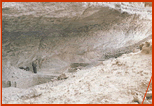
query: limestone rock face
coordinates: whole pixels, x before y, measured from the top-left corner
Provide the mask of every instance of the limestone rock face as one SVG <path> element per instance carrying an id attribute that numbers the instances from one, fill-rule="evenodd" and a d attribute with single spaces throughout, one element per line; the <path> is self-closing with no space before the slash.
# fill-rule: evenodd
<path id="1" fill-rule="evenodd" d="M 44 70 L 52 71 L 61 69 L 70 65 L 70 63 L 89 63 L 96 60 L 101 59 L 106 59 L 119 56 L 124 53 L 129 53 L 135 48 L 139 46 L 141 42 L 146 40 L 152 37 L 152 7 L 145 7 L 143 2 L 139 3 L 117 2 L 65 2 L 3 2 L 2 7 L 2 53 L 3 69 L 9 66 L 21 67 L 25 66 L 30 68 L 31 71 L 32 69 L 31 63 L 37 59 L 39 65 L 39 69 Z"/>
<path id="2" fill-rule="evenodd" d="M 74 103 L 83 104 L 81 103 L 90 104 L 112 104 L 141 103 L 152 74 L 152 45 L 150 39 L 152 40 L 152 2 L 87 2 L 11 2 L 3 2 L 2 5 L 2 87 L 3 85 L 2 100 L 3 104 L 45 104 L 76 104 Z M 152 83 L 151 83 L 144 103 L 147 104 L 152 103 Z M 32 62 L 36 62 L 37 73 L 33 73 Z"/>

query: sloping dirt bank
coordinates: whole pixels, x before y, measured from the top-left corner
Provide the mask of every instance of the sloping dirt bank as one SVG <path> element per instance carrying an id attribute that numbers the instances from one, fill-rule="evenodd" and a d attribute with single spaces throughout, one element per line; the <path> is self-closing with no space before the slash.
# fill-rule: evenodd
<path id="1" fill-rule="evenodd" d="M 152 12 L 151 7 L 146 7 L 142 4 L 124 3 L 11 3 L 4 3 L 2 13 L 2 56 L 2 79 L 4 87 L 11 87 L 9 88 L 3 88 L 3 103 L 78 103 L 102 103 L 131 103 L 132 94 L 127 93 L 127 89 L 131 90 L 132 89 L 142 93 L 141 97 L 151 75 L 151 63 L 152 55 L 139 53 L 137 54 L 127 54 L 139 49 L 140 44 L 152 38 Z M 60 75 L 67 72 L 69 79 L 65 80 L 51 82 Z M 37 61 L 37 74 L 33 74 L 32 62 Z M 54 85 L 53 92 L 46 88 L 47 84 L 42 85 L 38 85 L 44 83 L 49 82 L 49 86 Z M 101 98 L 105 98 L 111 101 L 104 100 L 105 102 L 99 100 L 103 99 L 90 98 L 93 94 Z M 51 98 L 45 93 L 49 90 L 49 94 L 54 95 L 54 92 L 58 92 L 59 95 L 56 95 Z M 19 69 L 19 67 L 29 67 L 30 71 Z M 139 89 L 142 82 L 146 82 L 145 86 L 141 90 Z M 76 72 L 75 77 L 71 78 L 71 73 Z M 139 81 L 134 78 L 140 78 L 147 81 Z M 43 101 L 38 101 L 35 97 L 41 98 Z M 41 88 L 31 87 L 35 85 Z M 31 86 L 28 90 L 20 88 L 27 88 Z M 99 87 L 102 82 L 103 88 Z M 8 97 L 9 91 L 12 96 Z M 114 60 L 113 58 L 121 59 L 119 60 Z M 144 71 L 140 69 L 150 70 L 148 71 Z M 84 82 L 85 77 L 87 77 L 86 82 Z M 98 86 L 100 91 L 96 91 Z M 117 101 L 117 96 L 121 97 Z M 82 79 L 81 83 L 77 80 Z M 26 90 L 27 94 L 22 93 Z M 123 100 L 124 96 L 128 99 Z M 99 92 L 103 93 L 98 96 Z M 66 79 L 65 75 L 62 79 Z M 118 95 L 121 91 L 122 95 Z M 117 85 L 114 85 L 114 80 Z M 100 61 L 104 63 L 101 65 Z M 73 90 L 77 88 L 78 91 Z M 66 99 L 62 99 L 66 96 Z M 84 90 L 82 90 L 82 85 Z"/>
<path id="2" fill-rule="evenodd" d="M 79 70 L 75 73 L 65 73 L 68 77 L 68 79 L 62 80 L 55 80 L 54 82 L 50 82 L 45 84 L 35 86 L 26 90 L 25 89 L 13 88 L 7 88 L 3 89 L 3 103 L 36 104 L 53 104 L 60 104 L 81 104 L 79 103 L 88 104 L 129 104 L 131 103 L 136 104 L 140 104 L 147 89 L 148 84 L 152 75 L 152 56 L 150 52 L 150 54 L 146 54 L 139 51 L 135 53 L 124 54 L 116 59 L 114 58 L 104 61 L 98 64 L 88 68 Z M 147 99 L 146 98 L 145 103 L 151 104 L 152 103 L 152 99 Z M 151 82 L 150 87 L 148 92 L 152 91 L 152 84 Z M 141 99 L 133 99 L 137 97 L 136 96 L 142 99 L 141 101 L 137 101 Z M 9 89 L 13 89 L 13 91 L 9 91 Z"/>

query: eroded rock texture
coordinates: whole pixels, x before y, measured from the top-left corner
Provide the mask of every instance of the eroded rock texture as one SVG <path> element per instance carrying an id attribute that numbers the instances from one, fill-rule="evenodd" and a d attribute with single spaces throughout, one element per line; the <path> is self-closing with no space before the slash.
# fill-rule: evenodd
<path id="1" fill-rule="evenodd" d="M 73 3 L 67 2 L 56 2 L 58 3 L 50 2 L 44 2 L 40 3 L 32 2 L 15 2 L 9 3 L 9 2 L 3 3 L 2 14 L 2 52 L 3 72 L 10 66 L 19 67 L 29 67 L 32 71 L 32 62 L 37 59 L 38 63 L 38 69 L 41 71 L 55 72 L 57 73 L 70 65 L 70 63 L 90 63 L 95 60 L 102 59 L 102 60 L 120 56 L 124 53 L 129 53 L 135 48 L 139 47 L 142 42 L 152 37 L 152 28 L 151 11 L 152 11 L 150 7 L 144 7 L 144 3 L 110 3 L 104 2 L 96 3 L 74 2 Z"/>
<path id="2" fill-rule="evenodd" d="M 2 2 L 2 51 L 2 104 L 62 104 L 127 104 L 125 103 L 141 104 L 150 79 L 152 75 L 152 38 L 152 2 L 87 2 L 9 2 Z M 147 104 L 152 104 L 152 83 L 151 81 L 144 103 Z M 34 73 L 35 69 L 37 69 L 37 73 Z"/>

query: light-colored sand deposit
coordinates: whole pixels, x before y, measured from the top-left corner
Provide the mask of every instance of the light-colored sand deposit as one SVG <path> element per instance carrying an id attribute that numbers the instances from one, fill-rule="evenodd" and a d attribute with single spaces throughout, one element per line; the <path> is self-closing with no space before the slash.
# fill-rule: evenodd
<path id="1" fill-rule="evenodd" d="M 2 103 L 5 104 L 141 104 L 145 93 L 152 75 L 152 6 L 150 2 L 92 2 L 72 2 L 60 3 L 48 2 L 31 2 L 33 3 L 25 2 L 4 2 L 2 5 L 2 79 Z M 152 81 L 145 99 L 144 104 L 152 104 Z"/>

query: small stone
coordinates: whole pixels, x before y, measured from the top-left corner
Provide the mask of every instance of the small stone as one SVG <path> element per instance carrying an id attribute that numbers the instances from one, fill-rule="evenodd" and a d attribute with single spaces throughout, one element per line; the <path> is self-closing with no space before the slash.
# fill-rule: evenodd
<path id="1" fill-rule="evenodd" d="M 148 91 L 150 92 L 147 92 L 146 96 L 147 98 L 152 97 L 152 91 Z"/>
<path id="2" fill-rule="evenodd" d="M 67 79 L 68 78 L 65 74 L 61 74 L 60 77 L 59 75 L 57 79 L 60 80 Z"/>

